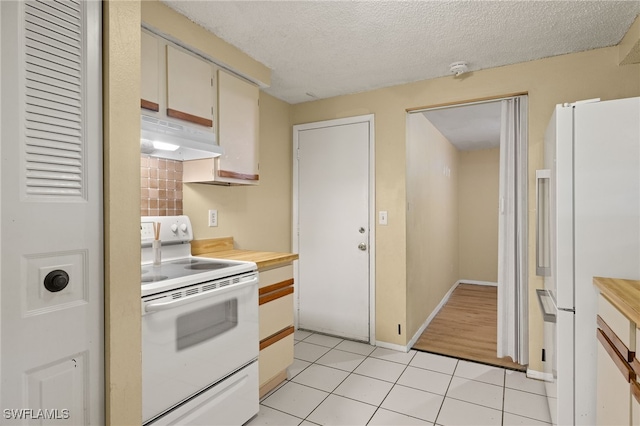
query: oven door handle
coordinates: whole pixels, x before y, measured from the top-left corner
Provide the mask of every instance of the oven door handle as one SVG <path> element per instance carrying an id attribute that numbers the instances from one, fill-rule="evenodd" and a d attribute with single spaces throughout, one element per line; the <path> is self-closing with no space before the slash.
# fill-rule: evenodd
<path id="1" fill-rule="evenodd" d="M 248 280 L 231 286 L 183 297 L 170 302 L 154 303 L 148 303 L 144 305 L 145 312 L 149 313 L 163 311 L 171 309 L 201 300 L 221 295 L 250 286 L 254 285 L 258 283 L 258 277 L 254 276 Z"/>

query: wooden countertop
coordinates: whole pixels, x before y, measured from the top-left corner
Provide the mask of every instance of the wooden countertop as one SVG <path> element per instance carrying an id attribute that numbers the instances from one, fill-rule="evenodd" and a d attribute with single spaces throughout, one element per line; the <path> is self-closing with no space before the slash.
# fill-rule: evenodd
<path id="1" fill-rule="evenodd" d="M 261 270 L 284 265 L 298 259 L 298 254 L 289 253 L 234 249 L 232 236 L 223 238 L 200 240 L 195 240 L 191 242 L 192 251 L 192 255 L 196 256 L 214 258 L 255 262 L 259 270 Z"/>
<path id="2" fill-rule="evenodd" d="M 640 281 L 636 280 L 630 280 L 613 278 L 593 277 L 593 283 L 608 300 L 621 312 L 629 319 L 640 326 Z"/>

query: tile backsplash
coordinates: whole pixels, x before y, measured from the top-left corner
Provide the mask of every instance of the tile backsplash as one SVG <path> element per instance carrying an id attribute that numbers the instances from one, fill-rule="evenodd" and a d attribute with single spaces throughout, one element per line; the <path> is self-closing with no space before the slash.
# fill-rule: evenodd
<path id="1" fill-rule="evenodd" d="M 163 159 L 141 155 L 141 216 L 158 216 L 183 215 L 183 173 L 182 162 L 178 161 Z"/>

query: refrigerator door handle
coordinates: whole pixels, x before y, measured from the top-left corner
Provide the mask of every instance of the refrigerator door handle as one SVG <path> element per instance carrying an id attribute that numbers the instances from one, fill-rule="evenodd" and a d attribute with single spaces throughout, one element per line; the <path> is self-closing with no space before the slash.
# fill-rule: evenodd
<path id="1" fill-rule="evenodd" d="M 536 289 L 536 292 L 540 308 L 545 322 L 556 323 L 556 315 L 552 298 L 546 290 L 542 289 Z"/>
<path id="2" fill-rule="evenodd" d="M 550 179 L 551 171 L 548 169 L 536 170 L 536 275 L 541 276 L 549 276 L 551 272 L 550 261 Z"/>

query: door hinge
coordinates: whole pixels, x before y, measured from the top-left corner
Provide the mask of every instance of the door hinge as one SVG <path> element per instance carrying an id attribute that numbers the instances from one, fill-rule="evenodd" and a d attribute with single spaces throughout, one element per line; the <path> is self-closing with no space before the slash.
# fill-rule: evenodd
<path id="1" fill-rule="evenodd" d="M 546 353 L 544 347 L 541 351 L 541 361 L 544 362 L 546 361 Z"/>
<path id="2" fill-rule="evenodd" d="M 401 335 L 401 324 L 398 324 L 398 334 Z"/>

